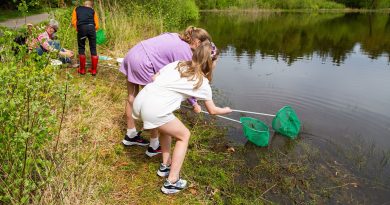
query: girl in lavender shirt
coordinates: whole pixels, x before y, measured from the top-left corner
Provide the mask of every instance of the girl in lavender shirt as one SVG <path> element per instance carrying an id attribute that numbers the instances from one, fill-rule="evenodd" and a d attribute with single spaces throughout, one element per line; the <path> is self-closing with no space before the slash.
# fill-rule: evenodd
<path id="1" fill-rule="evenodd" d="M 139 87 L 146 85 L 152 81 L 152 78 L 161 68 L 170 63 L 180 60 L 189 61 L 192 57 L 192 51 L 198 47 L 202 41 L 211 41 L 211 38 L 207 32 L 203 29 L 190 26 L 182 34 L 174 33 L 165 33 L 155 37 L 142 41 L 129 50 L 121 64 L 120 71 L 127 76 L 127 81 L 128 99 L 126 104 L 127 128 L 127 132 L 122 142 L 125 145 L 132 145 L 149 146 L 146 154 L 151 157 L 161 153 L 161 149 L 159 145 L 157 130 L 153 129 L 151 135 L 150 143 L 141 136 L 140 133 L 136 131 L 134 120 L 132 116 L 133 108 L 133 102 L 139 91 Z M 193 102 L 194 110 L 196 112 L 200 112 L 200 106 Z"/>

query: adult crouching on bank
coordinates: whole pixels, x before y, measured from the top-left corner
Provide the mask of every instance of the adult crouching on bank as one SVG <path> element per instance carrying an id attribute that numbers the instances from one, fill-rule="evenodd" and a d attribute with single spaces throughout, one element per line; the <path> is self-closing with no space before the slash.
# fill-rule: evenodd
<path id="1" fill-rule="evenodd" d="M 96 30 L 98 30 L 99 26 L 98 16 L 97 15 L 93 8 L 93 1 L 85 1 L 83 6 L 79 6 L 74 9 L 72 15 L 72 25 L 76 28 L 77 32 L 78 49 L 80 65 L 77 72 L 83 75 L 86 73 L 85 64 L 86 66 L 85 45 L 86 39 L 88 39 L 90 48 L 91 56 L 92 67 L 87 71 L 96 76 L 97 72 L 98 59 L 96 47 Z"/>

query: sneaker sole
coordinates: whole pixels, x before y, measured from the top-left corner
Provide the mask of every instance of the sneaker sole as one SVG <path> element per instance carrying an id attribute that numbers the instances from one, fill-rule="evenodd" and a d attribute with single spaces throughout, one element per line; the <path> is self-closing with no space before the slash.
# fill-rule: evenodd
<path id="1" fill-rule="evenodd" d="M 126 146 L 138 145 L 141 146 L 147 146 L 150 144 L 145 144 L 136 142 L 132 142 L 125 140 L 123 140 L 122 143 Z"/>
<path id="2" fill-rule="evenodd" d="M 159 154 L 161 154 L 161 152 L 158 152 L 154 153 L 146 151 L 145 154 L 150 157 L 153 157 Z"/>
<path id="3" fill-rule="evenodd" d="M 163 186 L 162 188 L 161 186 L 161 191 L 165 194 L 175 194 L 183 190 L 182 188 L 182 190 L 172 189 L 168 189 Z"/>
<path id="4" fill-rule="evenodd" d="M 158 169 L 157 174 L 158 176 L 163 177 L 168 177 L 169 176 L 169 172 L 162 172 L 159 170 Z"/>

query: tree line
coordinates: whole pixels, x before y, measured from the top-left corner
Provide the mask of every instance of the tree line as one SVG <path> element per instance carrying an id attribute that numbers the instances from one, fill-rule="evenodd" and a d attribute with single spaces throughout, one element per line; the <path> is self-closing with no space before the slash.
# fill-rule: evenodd
<path id="1" fill-rule="evenodd" d="M 250 8 L 273 9 L 335 9 L 346 8 L 369 9 L 373 9 L 390 8 L 390 0 L 282 0 L 284 1 L 276 0 L 194 0 L 200 9 L 213 9 L 236 8 Z"/>
<path id="2" fill-rule="evenodd" d="M 337 9 L 344 8 L 371 9 L 377 9 L 390 8 L 390 0 L 286 0 L 282 1 L 276 0 L 186 0 L 186 2 L 191 2 L 196 4 L 201 9 L 216 9 L 239 8 L 248 8 L 271 9 Z M 0 5 L 0 9 L 18 9 L 18 7 L 27 6 L 30 8 L 41 8 L 46 6 L 52 7 L 65 7 L 81 3 L 84 0 L 12 0 L 8 0 Z M 147 5 L 155 1 L 135 0 L 124 0 L 118 2 L 123 3 L 133 3 L 135 2 Z M 113 2 L 118 0 L 104 0 L 104 2 Z"/>

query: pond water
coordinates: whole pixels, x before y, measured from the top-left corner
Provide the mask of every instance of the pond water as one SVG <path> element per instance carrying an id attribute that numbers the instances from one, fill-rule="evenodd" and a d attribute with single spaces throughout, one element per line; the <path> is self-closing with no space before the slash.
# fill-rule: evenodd
<path id="1" fill-rule="evenodd" d="M 202 14 L 199 26 L 208 30 L 221 53 L 214 75 L 213 86 L 218 91 L 214 94 L 220 106 L 227 105 L 235 109 L 274 114 L 285 105 L 289 105 L 295 109 L 303 125 L 302 132 L 298 139 L 316 146 L 322 153 L 330 153 L 331 160 L 345 162 L 356 176 L 379 180 L 390 191 L 390 17 L 388 13 L 242 13 L 231 14 L 211 12 Z M 236 143 L 246 142 L 240 133 L 240 126 L 230 122 L 222 122 L 231 125 L 228 134 L 230 140 Z M 252 115 L 270 125 L 272 118 Z M 238 119 L 240 115 L 231 113 L 228 117 Z M 277 146 L 277 141 L 271 141 L 270 147 Z M 386 198 L 380 197 L 383 203 Z"/>

